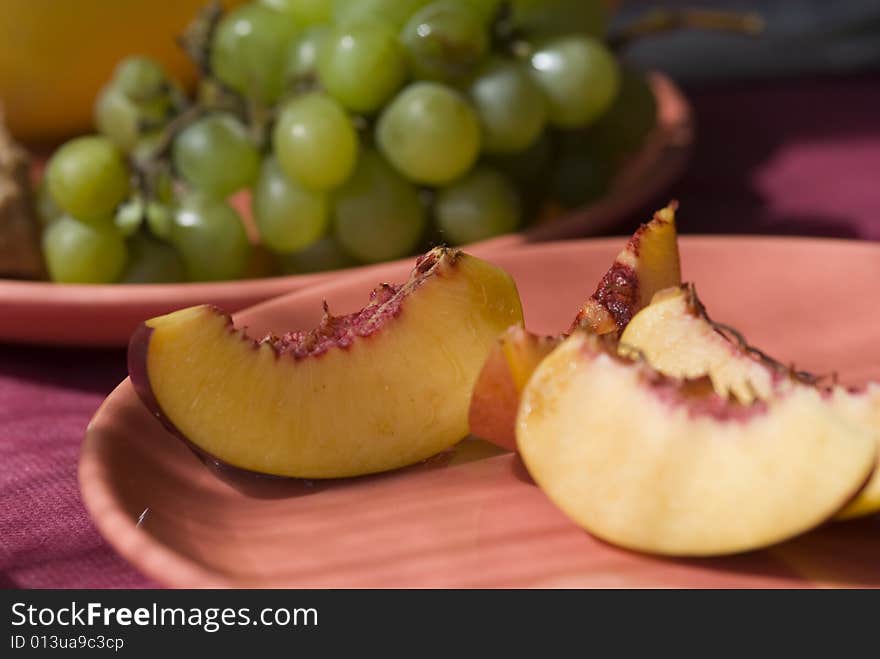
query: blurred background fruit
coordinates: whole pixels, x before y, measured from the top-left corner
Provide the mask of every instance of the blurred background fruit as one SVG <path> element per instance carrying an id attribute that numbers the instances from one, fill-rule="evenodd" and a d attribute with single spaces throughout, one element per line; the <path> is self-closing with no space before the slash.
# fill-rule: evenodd
<path id="1" fill-rule="evenodd" d="M 131 54 L 148 55 L 161 63 L 172 77 L 184 83 L 192 82 L 196 70 L 175 41 L 205 1 L 201 0 L 154 1 L 150 0 L 3 0 L 0 5 L 0 95 L 6 110 L 6 120 L 14 137 L 28 144 L 51 143 L 91 129 L 95 97 L 121 59 Z M 239 4 L 241 0 L 223 0 L 226 8 Z"/>

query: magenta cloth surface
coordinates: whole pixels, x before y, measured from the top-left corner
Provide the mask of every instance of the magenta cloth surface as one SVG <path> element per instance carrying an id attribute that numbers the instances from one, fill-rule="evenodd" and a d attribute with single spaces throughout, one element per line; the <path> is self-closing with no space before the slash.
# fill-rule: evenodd
<path id="1" fill-rule="evenodd" d="M 880 75 L 854 78 L 786 81 L 690 90 L 698 124 L 697 148 L 687 174 L 669 193 L 680 200 L 682 232 L 786 233 L 880 240 Z M 80 502 L 76 473 L 80 444 L 89 419 L 103 399 L 126 374 L 123 350 L 70 350 L 0 345 L 0 587 L 148 587 L 156 585 L 120 559 L 96 531 Z M 620 234 L 631 231 L 636 221 L 648 217 L 648 208 L 619 227 Z"/>

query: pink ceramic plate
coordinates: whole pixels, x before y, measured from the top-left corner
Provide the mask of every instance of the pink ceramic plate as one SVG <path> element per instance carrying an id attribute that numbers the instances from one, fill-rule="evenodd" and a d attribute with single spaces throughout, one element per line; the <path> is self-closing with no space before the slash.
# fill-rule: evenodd
<path id="1" fill-rule="evenodd" d="M 209 301 L 233 311 L 337 276 L 338 272 L 218 283 L 157 285 L 60 285 L 42 282 L 22 282 L 0 279 L 0 341 L 71 345 L 124 345 L 138 321 L 178 308 Z M 651 79 L 658 103 L 658 127 L 648 138 L 642 150 L 632 158 L 616 179 L 608 196 L 600 202 L 519 234 L 508 235 L 470 248 L 479 254 L 502 245 L 575 236 L 595 235 L 606 230 L 656 196 L 680 175 L 688 156 L 693 137 L 690 109 L 683 95 L 668 78 L 655 73 Z"/>
<path id="2" fill-rule="evenodd" d="M 517 458 L 477 440 L 465 440 L 456 449 L 416 467 L 373 477 L 313 483 L 223 476 L 205 466 L 142 407 L 127 379 L 105 401 L 88 428 L 78 472 L 83 498 L 100 531 L 125 558 L 154 579 L 171 586 L 410 587 L 757 586 L 880 585 L 880 518 L 828 525 L 797 540 L 764 551 L 716 560 L 665 560 L 622 551 L 595 540 L 566 519 L 531 481 Z M 695 282 L 715 319 L 738 325 L 750 339 L 784 360 L 796 359 L 801 366 L 821 373 L 837 368 L 845 382 L 880 377 L 880 291 L 880 245 L 828 240 L 733 237 L 687 237 L 681 240 L 685 277 Z M 622 238 L 539 245 L 495 254 L 489 259 L 509 270 L 518 282 L 529 328 L 548 333 L 565 328 L 623 242 Z M 309 326 L 319 318 L 324 298 L 340 313 L 362 306 L 377 278 L 360 274 L 259 305 L 236 315 L 236 322 L 250 326 L 254 333 Z M 408 264 L 385 271 L 389 279 L 402 280 L 410 269 Z"/>

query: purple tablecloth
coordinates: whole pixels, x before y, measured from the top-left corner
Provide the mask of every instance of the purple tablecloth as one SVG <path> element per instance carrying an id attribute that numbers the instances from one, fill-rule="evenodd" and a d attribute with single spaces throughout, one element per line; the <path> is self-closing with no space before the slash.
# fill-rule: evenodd
<path id="1" fill-rule="evenodd" d="M 682 232 L 788 233 L 880 240 L 880 75 L 836 79 L 818 79 L 765 83 L 747 83 L 689 90 L 698 121 L 698 141 L 692 164 L 683 179 L 668 194 L 680 199 Z M 103 398 L 125 375 L 124 352 L 119 350 L 67 350 L 0 345 L 0 587 L 143 587 L 155 585 L 120 559 L 98 534 L 80 502 L 76 477 L 78 454 L 85 427 Z M 619 233 L 629 232 L 636 221 L 650 216 L 650 207 L 620 226 Z"/>

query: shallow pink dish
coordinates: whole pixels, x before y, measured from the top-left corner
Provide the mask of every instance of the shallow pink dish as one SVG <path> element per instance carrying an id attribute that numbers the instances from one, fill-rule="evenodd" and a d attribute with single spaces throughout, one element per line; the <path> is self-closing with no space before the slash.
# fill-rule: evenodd
<path id="1" fill-rule="evenodd" d="M 79 477 L 83 499 L 100 532 L 134 566 L 163 584 L 179 587 L 784 587 L 880 585 L 880 517 L 828 525 L 799 539 L 762 551 L 722 559 L 668 560 L 627 552 L 599 542 L 567 520 L 533 484 L 517 458 L 472 438 L 422 465 L 378 476 L 322 482 L 228 477 L 206 466 L 145 411 L 127 379 L 108 397 L 89 425 L 81 454 Z M 684 237 L 681 242 L 685 278 L 694 282 L 714 318 L 740 327 L 751 341 L 781 359 L 819 373 L 837 370 L 845 383 L 880 377 L 880 244 L 790 238 Z M 624 241 L 619 238 L 538 245 L 494 252 L 489 258 L 515 276 L 523 301 L 528 328 L 547 334 L 564 329 Z M 258 305 L 236 314 L 236 323 L 250 326 L 252 333 L 308 327 L 319 319 L 324 298 L 338 314 L 360 308 L 377 279 L 374 272 L 357 274 Z M 401 281 L 410 270 L 410 264 L 388 266 L 381 277 Z"/>
<path id="2" fill-rule="evenodd" d="M 175 309 L 206 302 L 235 310 L 351 272 L 341 271 L 228 282 L 193 284 L 135 285 L 61 285 L 43 282 L 25 282 L 0 279 L 0 342 L 10 342 L 70 345 L 124 346 L 138 321 Z M 658 126 L 641 149 L 620 172 L 606 198 L 597 203 L 521 233 L 509 235 L 468 247 L 474 254 L 484 254 L 500 246 L 543 240 L 594 235 L 605 231 L 659 194 L 682 173 L 693 141 L 692 116 L 686 99 L 672 81 L 660 74 L 653 74 L 651 80 L 658 101 Z M 386 264 L 368 268 L 385 268 Z"/>

